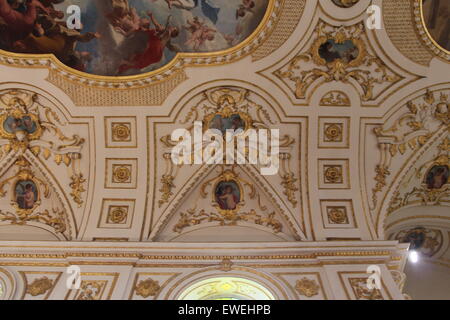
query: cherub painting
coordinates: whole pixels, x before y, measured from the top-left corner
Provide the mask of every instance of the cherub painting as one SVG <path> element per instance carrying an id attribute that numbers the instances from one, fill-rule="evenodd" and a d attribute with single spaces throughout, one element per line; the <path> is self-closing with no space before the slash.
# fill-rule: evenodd
<path id="1" fill-rule="evenodd" d="M 211 121 L 209 125 L 209 129 L 215 129 L 221 131 L 222 135 L 225 136 L 227 131 L 227 130 L 240 131 L 244 132 L 246 128 L 246 124 L 239 114 L 234 114 L 227 118 L 220 115 L 216 115 Z"/>
<path id="2" fill-rule="evenodd" d="M 450 170 L 448 166 L 443 165 L 445 166 L 438 165 L 440 166 L 434 166 L 428 173 L 426 179 L 426 183 L 428 188 L 431 189 L 441 189 L 444 185 L 448 183 L 449 178 L 450 174 Z"/>
<path id="3" fill-rule="evenodd" d="M 347 40 L 342 43 L 336 43 L 334 39 L 329 39 L 319 47 L 319 56 L 324 59 L 328 63 L 332 63 L 336 60 L 341 60 L 342 62 L 347 64 L 354 60 L 358 58 L 359 54 L 359 49 L 355 45 L 352 40 Z"/>
<path id="4" fill-rule="evenodd" d="M 3 126 L 6 132 L 11 133 L 9 134 L 14 134 L 19 131 L 23 131 L 27 133 L 28 134 L 32 134 L 37 131 L 37 126 L 35 122 L 32 120 L 30 116 L 25 116 L 21 118 L 17 118 L 10 116 L 9 115 L 4 122 Z"/>
<path id="5" fill-rule="evenodd" d="M 169 63 L 179 52 L 193 53 L 222 51 L 241 43 L 258 27 L 267 11 L 269 0 L 89 0 L 0 0 L 0 49 L 21 54 L 52 54 L 64 64 L 80 71 L 103 76 L 126 76 L 144 73 L 160 68 Z M 69 5 L 77 5 L 81 10 L 81 24 L 77 30 L 68 26 L 65 13 Z"/>
<path id="6" fill-rule="evenodd" d="M 239 187 L 237 183 L 233 181 L 227 182 L 220 182 L 217 186 L 215 191 L 215 195 L 216 201 L 222 210 L 235 210 L 241 201 L 241 195 Z"/>
<path id="7" fill-rule="evenodd" d="M 37 188 L 34 182 L 29 180 L 24 181 L 20 181 L 16 184 L 15 191 L 15 196 L 16 202 L 19 208 L 24 210 L 28 210 L 33 209 L 38 199 L 38 193 Z"/>

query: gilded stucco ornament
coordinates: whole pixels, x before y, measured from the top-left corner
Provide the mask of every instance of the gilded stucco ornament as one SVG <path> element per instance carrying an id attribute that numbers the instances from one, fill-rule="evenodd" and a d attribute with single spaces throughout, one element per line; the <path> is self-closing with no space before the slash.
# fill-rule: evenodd
<path id="1" fill-rule="evenodd" d="M 309 279 L 305 277 L 303 279 L 299 280 L 297 280 L 295 288 L 299 294 L 305 296 L 309 298 L 313 297 L 319 294 L 320 288 L 320 287 L 315 280 Z"/>
<path id="2" fill-rule="evenodd" d="M 236 87 L 222 87 L 204 91 L 202 100 L 191 108 L 183 120 L 179 120 L 181 125 L 190 125 L 185 129 L 192 133 L 194 126 L 190 124 L 198 121 L 202 121 L 204 131 L 211 129 L 220 130 L 223 134 L 228 129 L 242 129 L 242 132 L 235 136 L 243 135 L 250 129 L 269 129 L 276 123 L 265 108 L 251 100 L 251 92 L 247 89 Z M 290 149 L 294 146 L 297 141 L 289 135 L 285 134 L 280 137 L 280 169 L 278 173 L 281 180 L 280 184 L 284 189 L 283 193 L 295 209 L 298 203 L 296 194 L 299 189 L 299 180 L 295 173 L 291 171 L 291 158 Z M 162 155 L 166 165 L 166 169 L 160 180 L 161 185 L 159 190 L 161 194 L 158 203 L 160 208 L 164 205 L 168 203 L 174 194 L 174 190 L 176 186 L 174 182 L 179 171 L 179 167 L 175 166 L 172 161 L 170 152 L 166 152 Z M 171 140 L 170 134 L 159 138 L 165 148 L 171 149 L 178 143 Z M 248 157 L 249 150 L 247 147 L 245 157 Z"/>
<path id="3" fill-rule="evenodd" d="M 58 166 L 63 164 L 68 167 L 71 166 L 72 178 L 76 183 L 71 184 L 74 202 L 80 206 L 83 202 L 79 196 L 83 189 L 80 184 L 84 183 L 83 179 L 78 179 L 82 175 L 77 169 L 77 165 L 81 158 L 81 153 L 85 140 L 78 135 L 67 136 L 63 132 L 62 127 L 66 126 L 55 111 L 41 103 L 38 95 L 29 91 L 16 89 L 0 91 L 0 143 L 5 153 L 9 154 L 13 152 L 17 158 L 29 151 L 36 157 L 48 160 L 53 156 L 53 160 Z"/>
<path id="4" fill-rule="evenodd" d="M 161 289 L 159 282 L 149 278 L 150 279 L 140 281 L 136 286 L 135 291 L 136 289 L 136 294 L 144 298 L 147 298 L 152 296 L 156 296 Z"/>
<path id="5" fill-rule="evenodd" d="M 372 208 L 376 208 L 378 203 L 378 193 L 382 192 L 388 183 L 387 179 L 391 174 L 391 165 L 392 159 L 399 157 L 413 151 L 417 151 L 428 142 L 433 135 L 444 127 L 450 128 L 450 115 L 448 90 L 434 92 L 427 90 L 423 96 L 412 100 L 408 101 L 397 118 L 390 122 L 374 129 L 374 132 L 378 140 L 381 153 L 381 161 L 376 167 L 376 174 L 375 178 L 376 184 L 372 191 Z M 443 190 L 438 191 L 439 188 L 424 188 L 415 189 L 411 194 L 417 194 L 421 193 L 425 203 L 438 201 Z M 449 160 L 445 155 L 448 151 L 446 149 L 445 154 L 441 154 L 434 160 L 435 165 Z M 399 203 L 397 195 L 392 207 L 399 207 Z M 406 200 L 403 201 L 403 207 Z"/>
<path id="6" fill-rule="evenodd" d="M 369 53 L 366 44 L 365 28 L 363 22 L 352 26 L 334 27 L 324 22 L 320 22 L 315 31 L 316 39 L 308 51 L 300 53 L 285 66 L 275 72 L 275 76 L 289 85 L 293 85 L 296 98 L 304 99 L 310 86 L 317 81 L 327 82 L 338 81 L 354 85 L 362 92 L 361 96 L 364 101 L 370 101 L 376 99 L 376 95 L 402 79 L 385 65 L 381 59 Z"/>
<path id="7" fill-rule="evenodd" d="M 103 292 L 108 281 L 104 281 L 100 280 L 101 281 L 82 281 L 80 291 L 78 296 L 75 300 L 83 300 L 87 301 L 100 300 Z"/>
<path id="8" fill-rule="evenodd" d="M 354 293 L 357 300 L 384 300 L 384 299 L 380 290 L 375 288 L 375 289 L 370 290 L 367 286 L 367 278 L 349 278 L 349 281 Z"/>
<path id="9" fill-rule="evenodd" d="M 32 283 L 27 285 L 26 289 L 26 293 L 29 294 L 34 297 L 39 296 L 44 294 L 53 288 L 53 281 L 46 277 L 44 277 L 39 279 L 35 279 Z"/>
<path id="10" fill-rule="evenodd" d="M 339 91 L 332 91 L 323 96 L 320 102 L 320 106 L 335 106 L 346 107 L 350 107 L 351 103 L 351 102 L 347 94 L 343 92 Z"/>
<path id="11" fill-rule="evenodd" d="M 209 212 L 203 209 L 199 211 L 195 208 L 180 213 L 180 217 L 172 231 L 180 233 L 186 228 L 206 223 L 216 222 L 221 226 L 236 226 L 240 222 L 245 222 L 263 226 L 270 228 L 276 233 L 282 232 L 282 225 L 275 217 L 275 212 L 258 214 L 254 208 L 247 212 L 242 212 L 241 208 L 245 206 L 245 193 L 244 186 L 247 186 L 249 192 L 248 197 L 255 200 L 257 194 L 255 186 L 241 177 L 232 170 L 225 170 L 222 166 L 222 173 L 203 183 L 200 189 L 200 196 L 206 199 L 210 193 L 213 207 L 216 208 L 216 212 Z M 207 189 L 212 186 L 211 191 Z"/>

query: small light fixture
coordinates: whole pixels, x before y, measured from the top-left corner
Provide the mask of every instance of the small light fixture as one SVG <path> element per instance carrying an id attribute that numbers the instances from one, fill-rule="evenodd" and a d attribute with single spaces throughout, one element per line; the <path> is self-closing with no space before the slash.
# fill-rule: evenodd
<path id="1" fill-rule="evenodd" d="M 414 251 L 410 251 L 409 256 L 409 261 L 411 261 L 413 263 L 417 263 L 419 260 L 419 256 L 418 252 L 413 250 Z"/>

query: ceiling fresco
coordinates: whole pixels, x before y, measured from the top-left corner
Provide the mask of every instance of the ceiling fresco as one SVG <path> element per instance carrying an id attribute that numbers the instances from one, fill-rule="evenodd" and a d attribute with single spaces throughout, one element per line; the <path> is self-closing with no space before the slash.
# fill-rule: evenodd
<path id="1" fill-rule="evenodd" d="M 431 37 L 438 45 L 440 47 L 448 52 L 450 49 L 450 4 L 448 1 L 440 0 L 422 0 L 423 12 L 423 16 L 424 22 L 428 32 Z"/>
<path id="2" fill-rule="evenodd" d="M 269 0 L 231 0 L 227 1 L 213 0 L 102 0 L 85 1 L 75 0 L 0 0 L 0 49 L 11 52 L 24 54 L 53 54 L 64 64 L 76 70 L 102 76 L 125 76 L 142 74 L 161 68 L 173 60 L 178 53 L 204 53 L 221 51 L 237 46 L 252 34 L 261 22 L 268 8 Z M 77 27 L 73 12 L 65 13 L 71 5 L 76 5 L 80 10 L 80 23 Z"/>

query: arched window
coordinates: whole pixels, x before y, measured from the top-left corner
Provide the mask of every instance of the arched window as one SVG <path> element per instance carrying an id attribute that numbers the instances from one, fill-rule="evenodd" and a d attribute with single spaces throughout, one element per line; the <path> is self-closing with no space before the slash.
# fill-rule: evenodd
<path id="1" fill-rule="evenodd" d="M 230 277 L 216 277 L 197 282 L 191 285 L 179 295 L 179 300 L 275 300 L 273 294 L 267 289 L 258 283 L 244 278 Z"/>

